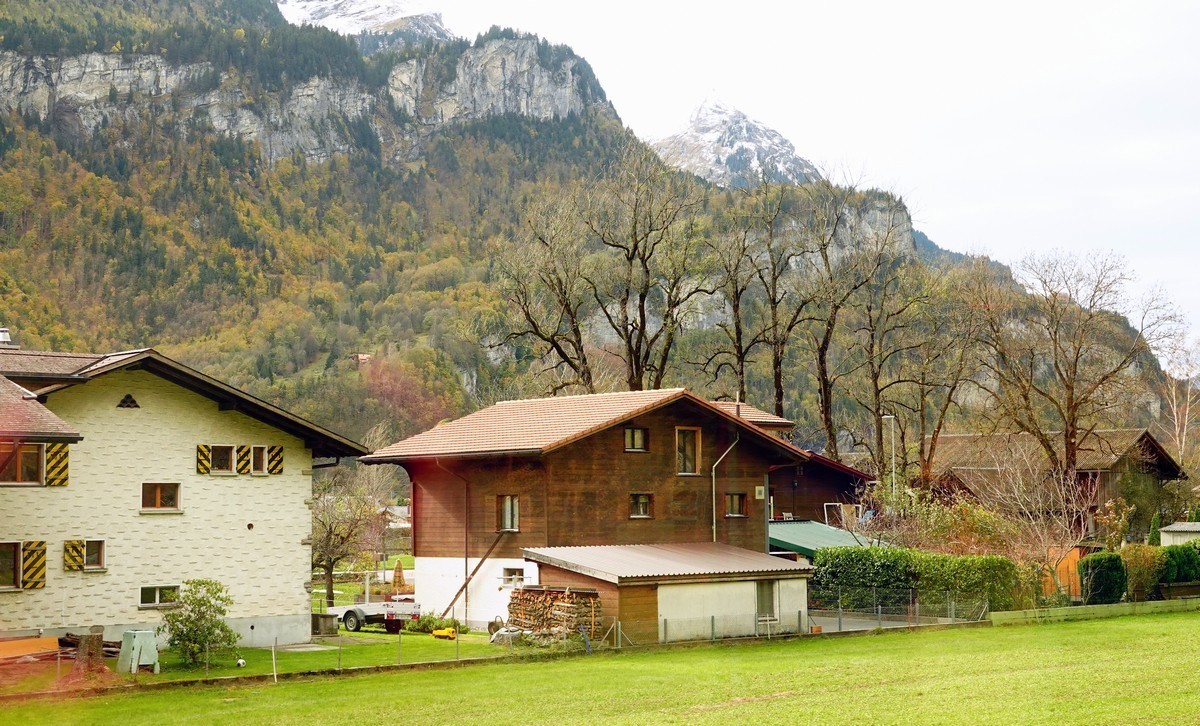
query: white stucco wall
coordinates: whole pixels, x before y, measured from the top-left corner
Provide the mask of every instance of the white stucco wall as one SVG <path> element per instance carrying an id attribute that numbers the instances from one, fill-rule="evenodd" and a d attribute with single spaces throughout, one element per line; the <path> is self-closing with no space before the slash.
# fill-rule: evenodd
<path id="1" fill-rule="evenodd" d="M 1160 531 L 1161 539 L 1161 545 L 1165 546 L 1183 544 L 1192 540 L 1200 539 L 1200 532 L 1176 532 Z"/>
<path id="2" fill-rule="evenodd" d="M 106 625 L 105 638 L 118 639 L 121 631 L 134 627 L 153 628 L 160 622 L 158 611 L 139 608 L 141 586 L 175 585 L 192 578 L 216 579 L 228 587 L 234 601 L 228 616 L 247 646 L 309 641 L 311 604 L 304 585 L 310 578 L 311 548 L 301 542 L 310 536 L 311 454 L 302 441 L 235 411 L 219 411 L 217 403 L 146 372 L 121 370 L 51 395 L 46 406 L 83 433 L 84 440 L 69 447 L 70 480 L 67 487 L 0 487 L 0 540 L 46 540 L 48 567 L 45 589 L 0 592 L 0 634 L 73 631 L 95 624 Z M 197 475 L 194 450 L 199 443 L 284 446 L 283 475 Z M 64 572 L 63 542 L 72 539 L 105 540 L 106 572 Z M 180 482 L 181 514 L 141 514 L 142 482 Z M 141 408 L 116 408 L 126 393 L 133 395 Z"/>
<path id="3" fill-rule="evenodd" d="M 472 580 L 466 598 L 459 597 L 453 615 L 473 628 L 483 628 L 498 615 L 507 621 L 509 600 L 512 588 L 502 583 L 504 568 L 519 568 L 525 571 L 525 584 L 539 584 L 537 565 L 518 558 L 488 558 Z M 422 612 L 440 615 L 452 600 L 464 581 L 464 566 L 462 558 L 431 557 L 416 557 L 414 561 L 414 578 L 415 598 L 421 606 Z M 467 573 L 474 568 L 480 559 L 469 559 Z"/>
<path id="4" fill-rule="evenodd" d="M 660 585 L 658 591 L 659 639 L 664 642 L 742 636 L 763 635 L 767 634 L 767 625 L 756 623 L 757 593 L 756 582 L 752 581 Z M 769 625 L 771 633 L 786 633 L 805 632 L 807 623 L 807 584 L 805 579 L 777 580 L 775 609 L 778 621 Z"/>

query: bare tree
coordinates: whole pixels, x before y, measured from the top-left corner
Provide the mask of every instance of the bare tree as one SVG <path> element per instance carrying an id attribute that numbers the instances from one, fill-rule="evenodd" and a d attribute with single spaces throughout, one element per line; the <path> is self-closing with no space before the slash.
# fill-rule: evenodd
<path id="1" fill-rule="evenodd" d="M 1189 337 L 1182 331 L 1180 335 L 1166 342 L 1162 349 L 1161 357 L 1163 362 L 1164 375 L 1159 385 L 1159 393 L 1164 403 L 1163 419 L 1168 447 L 1184 469 L 1190 473 L 1196 472 L 1196 442 L 1191 432 L 1200 420 L 1200 341 Z"/>
<path id="2" fill-rule="evenodd" d="M 705 244 L 713 260 L 716 271 L 714 287 L 728 311 L 728 317 L 719 322 L 718 326 L 724 337 L 724 343 L 714 347 L 700 364 L 717 381 L 724 370 L 732 371 L 736 380 L 738 400 L 745 401 L 747 368 L 752 351 L 762 342 L 762 332 L 751 329 L 749 321 L 753 287 L 759 270 L 754 259 L 753 231 L 745 226 L 740 229 L 725 229 L 705 238 Z"/>
<path id="3" fill-rule="evenodd" d="M 1126 262 L 1115 255 L 1094 255 L 1081 260 L 1061 254 L 1027 257 L 1017 268 L 1017 281 L 1024 287 L 1025 295 L 996 278 L 976 288 L 973 302 L 983 321 L 980 341 L 983 347 L 982 365 L 988 375 L 981 383 L 994 404 L 1001 424 L 1029 434 L 1039 443 L 1053 470 L 1067 480 L 1073 480 L 1081 442 L 1120 406 L 1126 406 L 1150 393 L 1138 367 L 1150 360 L 1153 349 L 1173 334 L 1178 318 L 1162 296 L 1151 294 L 1135 304 L 1127 299 L 1131 280 Z"/>
<path id="4" fill-rule="evenodd" d="M 338 566 L 373 548 L 372 538 L 385 518 L 384 507 L 395 503 L 394 492 L 401 480 L 394 465 L 358 465 L 354 468 L 339 467 L 326 476 L 314 479 L 312 505 L 312 567 L 323 572 L 327 606 L 334 606 L 334 573 Z M 390 443 L 386 424 L 378 424 L 364 436 L 364 442 L 372 451 Z"/>

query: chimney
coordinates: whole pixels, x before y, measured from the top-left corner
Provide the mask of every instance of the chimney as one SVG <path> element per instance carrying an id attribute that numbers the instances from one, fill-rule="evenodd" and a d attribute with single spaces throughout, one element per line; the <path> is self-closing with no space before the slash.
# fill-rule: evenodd
<path id="1" fill-rule="evenodd" d="M 12 341 L 9 329 L 6 327 L 0 327 L 0 350 L 19 350 L 20 346 Z"/>

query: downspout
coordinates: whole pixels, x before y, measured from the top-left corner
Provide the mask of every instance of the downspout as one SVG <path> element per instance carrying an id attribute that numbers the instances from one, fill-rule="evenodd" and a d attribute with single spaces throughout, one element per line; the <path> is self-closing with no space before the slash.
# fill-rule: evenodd
<path id="1" fill-rule="evenodd" d="M 469 497 L 469 481 L 464 477 L 443 466 L 438 458 L 434 457 L 435 466 L 445 472 L 463 481 L 464 485 L 464 548 L 463 552 L 464 562 L 464 582 L 462 594 L 464 601 L 464 616 L 463 621 L 465 622 L 469 608 L 469 593 L 467 589 L 471 576 L 469 565 L 469 518 L 470 514 Z"/>
<path id="2" fill-rule="evenodd" d="M 740 431 L 735 431 L 735 436 L 734 440 L 721 456 L 715 462 L 711 470 L 711 477 L 712 487 L 711 491 L 712 501 L 712 541 L 717 543 L 717 510 L 716 487 L 716 472 L 717 468 L 723 460 L 736 446 L 740 440 Z"/>

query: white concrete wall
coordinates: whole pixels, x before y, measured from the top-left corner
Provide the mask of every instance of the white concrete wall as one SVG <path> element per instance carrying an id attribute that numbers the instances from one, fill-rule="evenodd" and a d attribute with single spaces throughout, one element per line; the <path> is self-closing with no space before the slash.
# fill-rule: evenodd
<path id="1" fill-rule="evenodd" d="M 0 487 L 0 540 L 45 540 L 47 544 L 47 585 L 43 590 L 0 591 L 0 634 L 71 630 L 77 632 L 93 624 L 106 625 L 105 638 L 116 639 L 125 628 L 153 628 L 160 623 L 159 611 L 139 608 L 141 586 L 179 584 L 188 579 L 205 578 L 222 581 L 234 599 L 228 617 L 248 646 L 309 641 L 311 605 L 304 585 L 310 578 L 311 548 L 301 542 L 310 536 L 311 454 L 302 441 L 235 411 L 219 411 L 215 402 L 148 373 L 120 371 L 50 395 L 47 406 L 83 434 L 85 440 L 69 447 L 70 480 L 67 487 Z M 284 446 L 284 474 L 266 476 L 196 474 L 195 449 L 198 443 Z M 105 540 L 106 572 L 64 572 L 63 542 L 74 539 Z M 182 514 L 141 514 L 142 482 L 180 482 Z M 141 408 L 120 410 L 116 405 L 129 392 Z"/>
<path id="2" fill-rule="evenodd" d="M 1161 545 L 1165 546 L 1182 544 L 1196 539 L 1200 539 L 1200 532 L 1176 532 L 1160 531 L 1161 539 Z"/>
<path id="3" fill-rule="evenodd" d="M 481 628 L 498 616 L 507 621 L 511 587 L 503 585 L 502 580 L 504 568 L 522 568 L 525 572 L 525 584 L 538 584 L 537 565 L 517 558 L 488 558 L 472 580 L 465 599 L 461 596 L 456 603 L 453 615 L 473 628 Z M 414 578 L 415 599 L 421 606 L 422 613 L 440 616 L 465 581 L 463 558 L 418 557 L 414 561 Z M 468 563 L 468 574 L 478 563 L 480 558 L 471 558 Z"/>
<path id="4" fill-rule="evenodd" d="M 766 635 L 767 625 L 756 623 L 757 594 L 756 581 L 739 581 L 669 585 L 659 585 L 658 593 L 659 639 L 663 642 L 758 635 Z M 778 580 L 775 605 L 778 622 L 770 625 L 771 633 L 788 633 L 803 632 L 807 624 L 807 588 L 806 579 Z"/>

